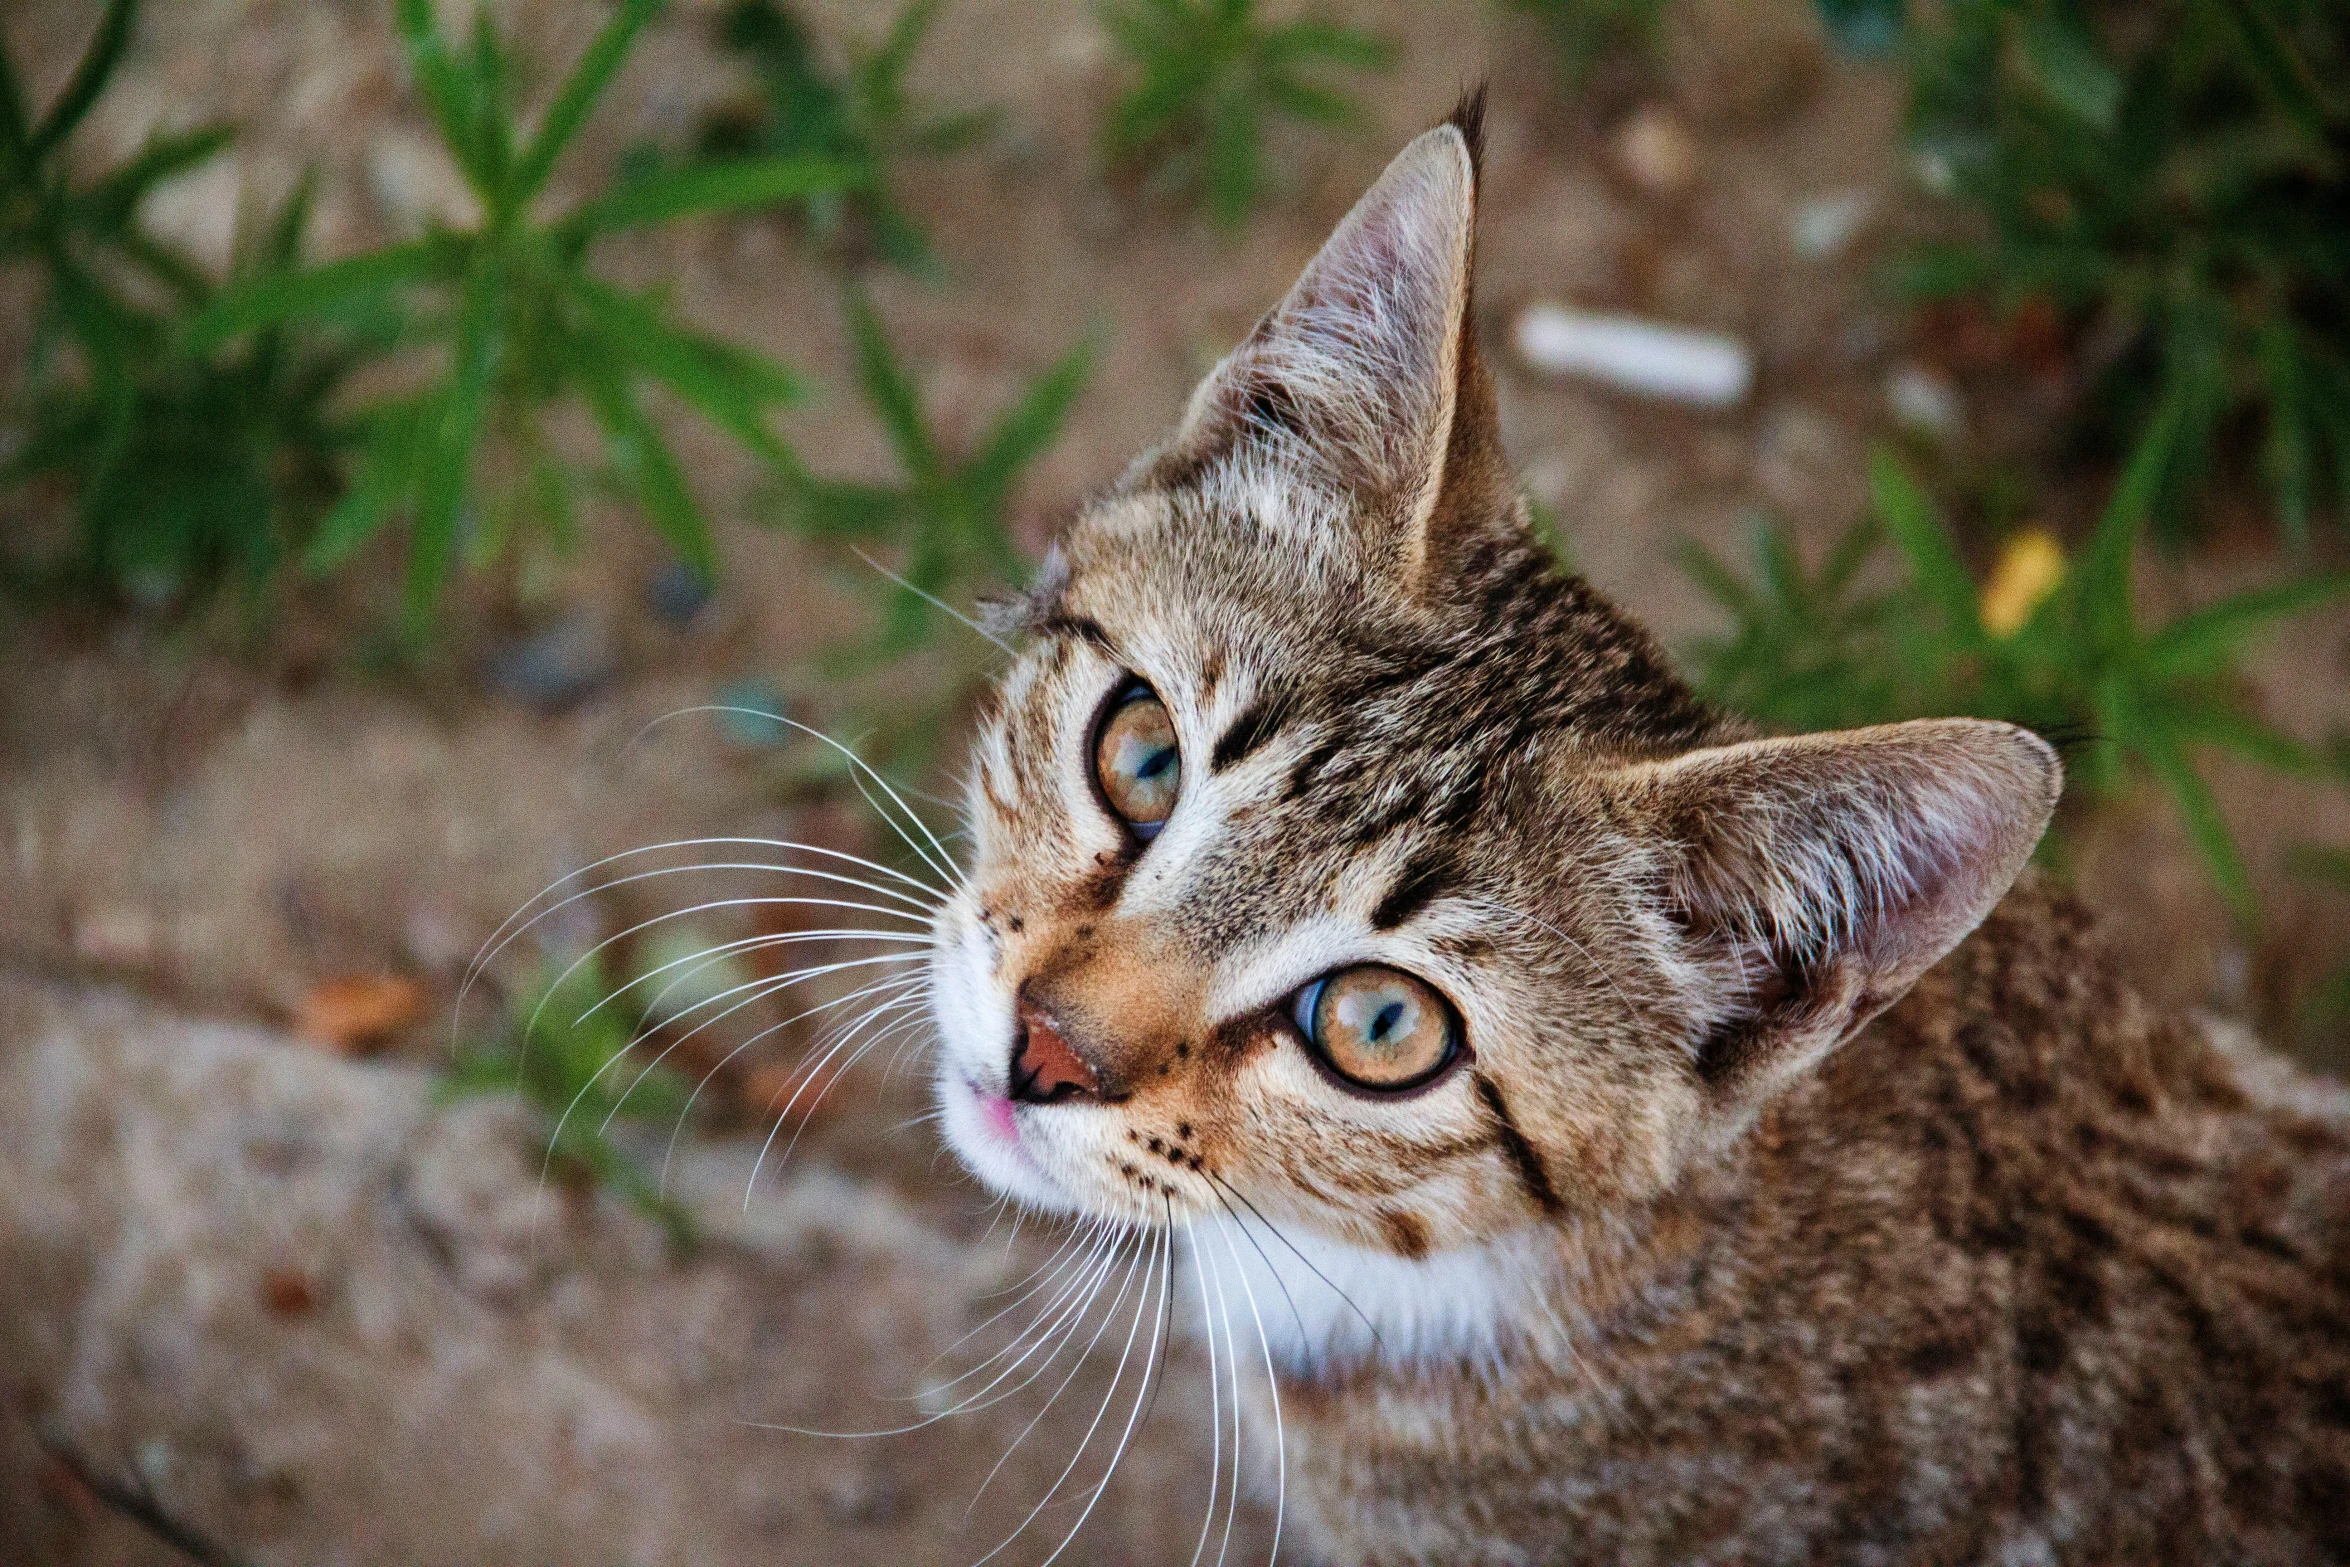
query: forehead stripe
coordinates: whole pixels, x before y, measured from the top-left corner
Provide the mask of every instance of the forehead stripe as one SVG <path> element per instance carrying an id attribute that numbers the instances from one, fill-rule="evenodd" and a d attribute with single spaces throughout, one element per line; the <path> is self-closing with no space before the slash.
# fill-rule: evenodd
<path id="1" fill-rule="evenodd" d="M 1416 854 L 1406 865 L 1394 884 L 1371 913 L 1370 922 L 1375 931 L 1390 931 L 1405 923 L 1441 894 L 1455 873 L 1456 867 L 1450 854 L 1440 849 Z"/>
<path id="2" fill-rule="evenodd" d="M 1088 617 L 1061 614 L 1056 612 L 1039 621 L 1035 629 L 1037 634 L 1050 638 L 1075 638 L 1091 645 L 1113 661 L 1123 661 L 1107 632 L 1095 621 Z"/>
<path id="3" fill-rule="evenodd" d="M 1250 702 L 1228 727 L 1212 748 L 1210 763 L 1212 771 L 1221 772 L 1247 757 L 1275 737 L 1287 721 L 1289 715 L 1286 702 L 1274 696 L 1260 696 Z"/>

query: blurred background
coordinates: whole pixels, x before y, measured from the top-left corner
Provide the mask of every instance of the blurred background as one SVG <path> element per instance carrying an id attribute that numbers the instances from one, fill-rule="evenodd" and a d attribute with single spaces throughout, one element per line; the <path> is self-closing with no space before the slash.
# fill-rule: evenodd
<path id="1" fill-rule="evenodd" d="M 970 1563 L 1027 1520 L 1004 1559 L 1104 1562 L 1190 1560 L 1203 1516 L 1261 1558 L 1272 1510 L 1211 1480 L 1206 1352 L 1181 1342 L 1156 1385 L 1089 1369 L 1030 1427 L 1063 1376 L 990 1381 L 1029 1347 L 1149 1318 L 1149 1267 L 1124 1307 L 1054 1318 L 1078 1254 L 992 1210 L 923 1126 L 918 911 L 947 869 L 960 735 L 997 652 L 948 613 L 1021 576 L 1074 505 L 1160 432 L 1403 141 L 1491 83 L 1477 312 L 1514 461 L 1556 548 L 1658 633 L 1715 699 L 1788 729 L 1963 711 L 2027 722 L 2066 746 L 2073 781 L 2045 861 L 2093 903 L 2149 996 L 2245 1025 L 2322 1072 L 2350 1059 L 2350 15 L 2323 0 L 1442 0 L 1305 7 L 1274 0 L 746 0 L 10 0 L 0 36 L 0 1561 Z M 1158 1385 L 1115 1480 L 1092 1416 Z M 962 1401 L 984 1405 L 896 1437 L 829 1441 L 776 1428 L 914 1425 Z"/>

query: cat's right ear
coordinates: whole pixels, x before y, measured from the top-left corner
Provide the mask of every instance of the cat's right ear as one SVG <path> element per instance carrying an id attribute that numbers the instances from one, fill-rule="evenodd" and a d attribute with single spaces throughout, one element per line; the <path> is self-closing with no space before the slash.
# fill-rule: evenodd
<path id="1" fill-rule="evenodd" d="M 1691 1061 L 1718 1132 L 1734 1135 L 1765 1103 L 1901 995 L 1984 919 L 2021 872 L 2048 824 L 2062 785 L 2054 750 L 2028 731 L 2003 723 L 1950 718 L 1717 746 L 1624 770 L 1615 785 L 1656 870 L 1651 888 L 1673 947 L 1668 960 L 1688 1004 Z"/>
<path id="2" fill-rule="evenodd" d="M 1518 502 L 1501 456 L 1494 396 L 1470 329 L 1470 295 L 1483 102 L 1479 91 L 1448 122 L 1410 142 L 1342 221 L 1282 301 L 1200 385 L 1174 438 L 1137 469 L 1142 484 L 1177 485 L 1235 454 L 1256 459 L 1262 469 L 1329 487 L 1353 503 L 1362 546 L 1421 585 L 1440 576 L 1447 537 L 1498 515 L 1514 518 Z"/>

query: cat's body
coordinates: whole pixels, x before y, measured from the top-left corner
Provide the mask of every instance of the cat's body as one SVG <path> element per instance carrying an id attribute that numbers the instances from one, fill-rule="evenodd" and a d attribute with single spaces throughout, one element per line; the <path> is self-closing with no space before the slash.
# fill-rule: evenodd
<path id="1" fill-rule="evenodd" d="M 1371 1364 L 1285 1384 L 1293 1515 L 1324 1561 L 1388 1563 L 2274 1563 L 2350 1561 L 2350 1095 L 2258 1057 L 2231 1057 L 2188 1022 L 2160 1017 L 2117 981 L 2076 902 L 2029 880 L 1900 1003 L 1767 1111 L 1749 1139 L 1560 1268 L 1580 1282 L 1564 1332 L 1540 1323 L 1479 1373 Z"/>
<path id="2" fill-rule="evenodd" d="M 1201 1309 L 1240 1286 L 1282 1379 L 1289 1540 L 1334 1563 L 2323 1561 L 2350 1558 L 2350 1121 L 2328 1091 L 2152 1015 L 2114 979 L 2071 904 L 2034 882 L 2007 899 L 2056 803 L 2061 770 L 2047 745 L 2010 726 L 1951 719 L 1773 741 L 1695 702 L 1642 631 L 1546 559 L 1500 457 L 1492 391 L 1469 330 L 1477 111 L 1408 147 L 1279 306 L 1203 386 L 1174 437 L 1080 514 L 1007 626 L 1030 635 L 983 721 L 968 791 L 974 863 L 933 926 L 941 1124 L 966 1164 L 1024 1204 L 1194 1242 Z"/>

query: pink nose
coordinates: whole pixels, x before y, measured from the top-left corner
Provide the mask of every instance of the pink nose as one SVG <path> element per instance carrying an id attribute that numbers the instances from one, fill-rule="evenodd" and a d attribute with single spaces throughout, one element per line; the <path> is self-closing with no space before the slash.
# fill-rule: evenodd
<path id="1" fill-rule="evenodd" d="M 1023 995 L 1016 1010 L 1017 1030 L 1013 1044 L 1009 1092 L 1013 1100 L 1033 1104 L 1099 1100 L 1101 1083 L 1095 1070 L 1064 1036 L 1048 1012 Z"/>

